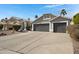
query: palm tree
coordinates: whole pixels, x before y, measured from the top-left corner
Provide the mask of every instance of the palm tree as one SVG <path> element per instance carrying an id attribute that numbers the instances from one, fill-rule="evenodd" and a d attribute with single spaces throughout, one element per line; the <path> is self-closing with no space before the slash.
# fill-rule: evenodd
<path id="1" fill-rule="evenodd" d="M 38 18 L 38 15 L 35 15 L 35 18 Z"/>
<path id="2" fill-rule="evenodd" d="M 67 13 L 65 9 L 62 9 L 60 13 L 60 16 L 65 16 Z"/>
<path id="3" fill-rule="evenodd" d="M 8 30 L 8 26 L 9 22 L 8 24 L 8 18 L 5 18 L 6 26 L 6 30 Z"/>
<path id="4" fill-rule="evenodd" d="M 28 18 L 28 21 L 30 21 L 30 18 Z"/>
<path id="5" fill-rule="evenodd" d="M 6 21 L 8 18 L 5 18 Z"/>

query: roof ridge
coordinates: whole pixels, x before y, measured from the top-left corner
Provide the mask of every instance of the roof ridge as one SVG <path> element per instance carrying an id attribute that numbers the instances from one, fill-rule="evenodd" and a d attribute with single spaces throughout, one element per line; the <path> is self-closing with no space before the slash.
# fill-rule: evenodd
<path id="1" fill-rule="evenodd" d="M 51 20 L 49 21 L 51 21 L 59 17 L 60 16 L 57 16 L 55 17 Z"/>

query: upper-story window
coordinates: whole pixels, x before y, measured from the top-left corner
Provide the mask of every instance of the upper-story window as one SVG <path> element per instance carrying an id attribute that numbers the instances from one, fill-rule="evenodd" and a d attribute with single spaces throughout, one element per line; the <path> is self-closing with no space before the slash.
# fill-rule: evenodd
<path id="1" fill-rule="evenodd" d="M 51 16 L 47 15 L 45 15 L 44 17 L 43 15 L 43 20 L 47 20 L 51 19 Z"/>

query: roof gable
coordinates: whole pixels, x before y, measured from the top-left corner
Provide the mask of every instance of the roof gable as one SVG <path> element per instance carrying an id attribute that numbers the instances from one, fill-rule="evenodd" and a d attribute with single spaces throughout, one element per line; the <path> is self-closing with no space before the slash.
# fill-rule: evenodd
<path id="1" fill-rule="evenodd" d="M 34 23 L 45 22 L 45 21 L 48 22 L 51 20 L 53 20 L 51 19 L 57 16 L 50 14 L 43 14 L 42 16 L 38 18 L 34 21 L 32 22 Z M 44 20 L 44 16 L 50 16 L 51 18 L 47 20 Z"/>

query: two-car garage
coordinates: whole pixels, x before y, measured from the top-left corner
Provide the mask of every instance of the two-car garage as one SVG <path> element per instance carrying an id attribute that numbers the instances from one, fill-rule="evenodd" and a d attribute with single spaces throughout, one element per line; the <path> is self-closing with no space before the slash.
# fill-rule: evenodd
<path id="1" fill-rule="evenodd" d="M 32 23 L 32 30 L 35 31 L 40 31 L 49 32 L 62 33 L 66 33 L 67 31 L 66 32 L 67 27 L 70 23 L 71 19 L 63 17 L 60 16 L 51 18 L 52 17 L 48 18 L 43 17 L 46 15 L 43 15 L 43 16 L 39 18 Z"/>
<path id="2" fill-rule="evenodd" d="M 66 22 L 62 23 L 53 23 L 53 30 L 52 28 L 53 32 L 65 33 L 66 31 Z M 40 31 L 49 32 L 50 28 L 49 29 L 49 24 L 34 24 L 34 31 Z"/>

